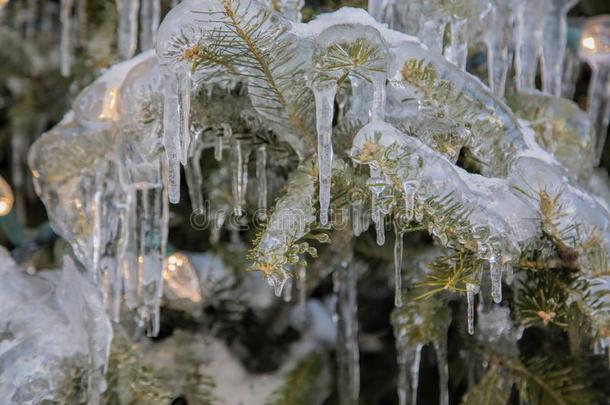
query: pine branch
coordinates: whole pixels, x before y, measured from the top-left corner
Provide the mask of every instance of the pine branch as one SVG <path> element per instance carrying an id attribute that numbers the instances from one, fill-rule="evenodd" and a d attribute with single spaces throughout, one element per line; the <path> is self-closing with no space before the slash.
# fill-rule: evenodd
<path id="1" fill-rule="evenodd" d="M 570 368 L 560 368 L 547 358 L 537 357 L 522 362 L 516 359 L 508 359 L 503 363 L 516 381 L 520 396 L 530 403 L 544 405 L 586 405 L 595 403 L 592 392 L 581 375 Z"/>
<path id="2" fill-rule="evenodd" d="M 326 356 L 320 353 L 313 353 L 303 359 L 289 372 L 288 372 L 282 385 L 276 389 L 266 401 L 266 405 L 309 405 L 318 404 L 325 400 L 330 392 L 330 382 L 328 366 L 328 360 Z"/>
<path id="3" fill-rule="evenodd" d="M 482 404 L 497 405 L 505 405 L 509 400 L 512 383 L 502 371 L 502 369 L 496 365 L 492 365 L 480 381 L 466 394 L 462 400 L 462 405 L 478 405 Z"/>
<path id="4" fill-rule="evenodd" d="M 416 298 L 419 299 L 425 299 L 442 292 L 447 291 L 465 293 L 467 284 L 479 285 L 479 279 L 482 269 L 482 263 L 473 253 L 466 251 L 459 251 L 449 255 L 440 257 L 428 265 L 431 272 L 427 274 L 425 280 L 416 285 L 425 291 Z"/>
<path id="5" fill-rule="evenodd" d="M 273 12 L 266 8 L 259 7 L 257 2 L 235 5 L 232 0 L 223 0 L 223 11 L 195 11 L 206 16 L 219 26 L 215 28 L 201 31 L 197 42 L 192 45 L 177 37 L 168 56 L 175 59 L 188 60 L 194 69 L 214 67 L 224 69 L 231 74 L 240 76 L 248 81 L 249 94 L 255 108 L 272 121 L 279 121 L 293 129 L 311 149 L 315 149 L 316 139 L 310 132 L 313 120 L 313 97 L 306 85 L 303 70 L 303 64 L 295 63 L 299 59 L 296 44 L 292 36 L 287 32 L 287 26 L 277 19 L 273 18 Z"/>
<path id="6" fill-rule="evenodd" d="M 170 394 L 155 375 L 154 368 L 144 365 L 141 357 L 134 347 L 132 347 L 127 339 L 121 336 L 114 336 L 106 378 L 108 386 L 102 402 L 106 404 L 121 404 L 140 405 L 168 403 L 171 399 Z"/>

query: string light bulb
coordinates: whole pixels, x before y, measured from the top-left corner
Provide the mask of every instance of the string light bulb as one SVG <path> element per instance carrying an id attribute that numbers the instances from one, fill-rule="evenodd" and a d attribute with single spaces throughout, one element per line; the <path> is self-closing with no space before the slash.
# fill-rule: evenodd
<path id="1" fill-rule="evenodd" d="M 0 175 L 0 217 L 8 215 L 12 209 L 14 204 L 14 195 L 10 186 Z"/>
<path id="2" fill-rule="evenodd" d="M 195 303 L 201 302 L 203 297 L 199 285 L 199 280 L 196 271 L 187 255 L 180 252 L 175 252 L 167 257 L 164 264 L 163 275 L 164 280 L 167 287 L 166 294 L 170 297 L 189 300 Z"/>

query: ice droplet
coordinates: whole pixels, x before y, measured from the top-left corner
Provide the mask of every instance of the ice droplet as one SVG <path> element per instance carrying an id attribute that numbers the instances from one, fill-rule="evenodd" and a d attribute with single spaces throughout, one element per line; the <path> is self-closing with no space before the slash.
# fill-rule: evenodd
<path id="1" fill-rule="evenodd" d="M 415 205 L 415 197 L 417 189 L 419 186 L 419 182 L 416 180 L 410 180 L 403 183 L 403 191 L 405 206 L 405 210 L 406 220 L 411 221 L 414 219 Z"/>

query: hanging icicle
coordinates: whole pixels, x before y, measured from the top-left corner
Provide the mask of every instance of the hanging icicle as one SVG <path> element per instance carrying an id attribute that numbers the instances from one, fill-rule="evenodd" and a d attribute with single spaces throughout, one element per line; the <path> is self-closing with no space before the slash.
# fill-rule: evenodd
<path id="1" fill-rule="evenodd" d="M 133 57 L 137 49 L 138 33 L 138 19 L 140 0 L 116 0 L 118 20 L 118 49 L 119 57 L 123 60 Z"/>
<path id="2" fill-rule="evenodd" d="M 474 333 L 474 305 L 475 295 L 479 293 L 479 288 L 477 285 L 468 283 L 466 286 L 467 294 L 467 321 L 468 333 L 472 336 Z"/>
<path id="3" fill-rule="evenodd" d="M 433 342 L 433 344 L 435 351 L 437 362 L 439 378 L 439 405 L 449 405 L 449 400 L 448 381 L 449 375 L 448 371 L 447 354 L 447 337 L 446 332 L 442 337 L 437 340 Z"/>
<path id="4" fill-rule="evenodd" d="M 267 168 L 267 154 L 266 145 L 262 145 L 257 148 L 256 163 L 257 189 L 258 197 L 258 208 L 259 218 L 264 220 L 267 216 L 267 201 L 268 199 L 266 166 Z"/>
<path id="5" fill-rule="evenodd" d="M 156 31 L 159 25 L 161 8 L 160 0 L 141 0 L 140 13 L 140 32 L 139 41 L 141 50 L 145 50 L 153 48 Z"/>
<path id="6" fill-rule="evenodd" d="M 319 179 L 320 223 L 327 226 L 329 219 L 329 210 L 331 194 L 331 184 L 333 153 L 332 144 L 332 123 L 334 111 L 334 102 L 336 91 L 336 83 L 333 81 L 327 81 L 313 86 L 316 108 L 316 123 L 318 138 L 318 147 L 317 145 Z"/>
<path id="7" fill-rule="evenodd" d="M 500 303 L 502 300 L 502 282 L 503 268 L 500 264 L 490 261 L 491 288 L 491 294 L 493 299 L 495 303 Z"/>
<path id="8" fill-rule="evenodd" d="M 398 226 L 395 221 L 394 226 L 395 239 L 394 252 L 394 264 L 395 272 L 394 276 L 395 286 L 395 306 L 400 307 L 403 305 L 402 298 L 402 271 L 403 249 L 403 233 L 399 230 L 399 226 Z"/>
<path id="9" fill-rule="evenodd" d="M 543 37 L 543 52 L 542 67 L 543 91 L 557 97 L 561 96 L 564 60 L 567 40 L 567 14 L 570 9 L 575 6 L 578 0 L 546 0 L 547 7 Z"/>
<path id="10" fill-rule="evenodd" d="M 73 62 L 73 45 L 72 41 L 73 29 L 73 16 L 74 0 L 60 0 L 60 7 L 61 34 L 60 45 L 60 69 L 62 76 L 67 77 L 71 75 L 71 70 Z"/>
<path id="11" fill-rule="evenodd" d="M 367 185 L 371 192 L 371 216 L 376 228 L 376 240 L 378 245 L 381 246 L 385 243 L 385 215 L 382 198 L 382 195 L 387 185 L 385 178 L 379 176 L 381 170 L 371 167 L 371 178 L 367 181 Z"/>
<path id="12" fill-rule="evenodd" d="M 338 269 L 333 274 L 333 284 L 335 293 L 337 297 L 337 328 L 338 332 L 337 345 L 337 356 L 339 375 L 339 401 L 341 405 L 349 405 L 358 403 L 360 379 L 358 337 L 357 308 L 357 270 L 355 266 L 350 267 L 350 263 L 346 260 L 342 260 Z"/>
<path id="13" fill-rule="evenodd" d="M 202 134 L 200 133 L 191 145 L 188 162 L 185 168 L 185 175 L 186 179 L 193 212 L 200 214 L 204 214 L 203 183 L 203 177 L 201 169 L 201 156 L 204 149 L 204 145 L 203 140 L 199 139 Z"/>

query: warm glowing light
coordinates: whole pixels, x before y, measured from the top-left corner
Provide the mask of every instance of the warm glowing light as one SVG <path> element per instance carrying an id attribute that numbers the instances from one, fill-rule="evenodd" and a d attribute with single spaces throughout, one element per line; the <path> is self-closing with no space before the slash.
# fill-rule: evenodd
<path id="1" fill-rule="evenodd" d="M 587 37 L 582 39 L 582 46 L 587 49 L 591 50 L 595 50 L 596 45 L 595 43 L 595 39 L 592 37 Z"/>
<path id="2" fill-rule="evenodd" d="M 104 97 L 102 110 L 99 117 L 102 119 L 108 119 L 114 121 L 118 121 L 119 117 L 118 108 L 117 101 L 118 103 L 118 88 L 112 87 L 106 92 Z"/>
<path id="3" fill-rule="evenodd" d="M 6 216 L 12 209 L 14 202 L 14 196 L 11 188 L 7 182 L 0 176 L 0 216 Z"/>
<path id="4" fill-rule="evenodd" d="M 203 298 L 200 290 L 198 277 L 196 272 L 188 257 L 184 253 L 177 252 L 167 257 L 163 275 L 167 288 L 166 293 L 171 297 L 182 299 L 186 299 L 196 303 L 202 301 Z"/>
<path id="5" fill-rule="evenodd" d="M 0 9 L 4 8 L 7 4 L 8 4 L 9 0 L 0 0 Z"/>

